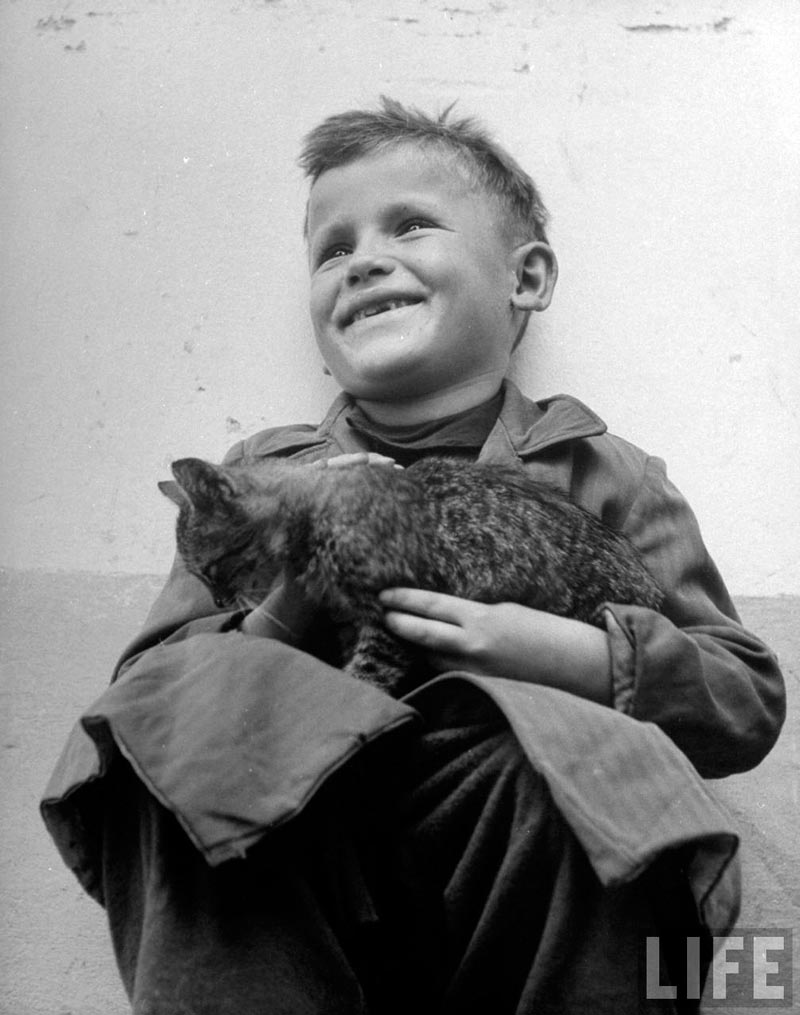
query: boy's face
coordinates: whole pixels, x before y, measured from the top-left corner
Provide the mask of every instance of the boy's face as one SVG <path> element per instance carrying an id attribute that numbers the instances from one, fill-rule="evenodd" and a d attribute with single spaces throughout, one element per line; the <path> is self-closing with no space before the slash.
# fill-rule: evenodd
<path id="1" fill-rule="evenodd" d="M 330 371 L 346 392 L 365 401 L 392 402 L 499 382 L 504 375 L 522 318 L 511 304 L 511 294 L 519 287 L 513 246 L 504 239 L 494 201 L 470 187 L 441 157 L 405 144 L 323 173 L 312 188 L 307 216 L 311 278 L 311 315 L 319 348 Z"/>

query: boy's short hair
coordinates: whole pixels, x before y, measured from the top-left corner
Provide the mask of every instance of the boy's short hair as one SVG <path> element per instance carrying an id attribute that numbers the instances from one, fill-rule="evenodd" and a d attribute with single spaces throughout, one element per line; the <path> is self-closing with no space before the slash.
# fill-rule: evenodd
<path id="1" fill-rule="evenodd" d="M 503 211 L 506 225 L 517 243 L 534 239 L 547 243 L 546 228 L 548 213 L 532 179 L 475 118 L 449 119 L 453 103 L 436 118 L 382 95 L 379 110 L 352 110 L 328 117 L 306 135 L 298 162 L 313 184 L 325 172 L 403 143 L 434 149 L 452 156 L 470 184 L 495 198 Z"/>

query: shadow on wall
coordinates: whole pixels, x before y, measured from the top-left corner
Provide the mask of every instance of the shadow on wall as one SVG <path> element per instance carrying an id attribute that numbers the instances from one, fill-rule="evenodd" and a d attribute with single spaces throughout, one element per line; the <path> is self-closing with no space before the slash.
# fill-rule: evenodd
<path id="1" fill-rule="evenodd" d="M 161 577 L 30 572 L 4 574 L 0 580 L 2 667 L 2 714 L 6 723 L 0 746 L 0 829 L 0 903 L 4 917 L 0 930 L 0 1012 L 18 1015 L 122 1015 L 130 1011 L 117 976 L 102 909 L 87 897 L 60 860 L 38 817 L 37 802 L 73 721 L 103 689 L 119 653 L 138 628 L 161 585 Z M 800 841 L 798 751 L 800 731 L 800 634 L 796 624 L 800 603 L 797 597 L 738 600 L 745 624 L 758 633 L 779 653 L 789 685 L 790 715 L 778 747 L 756 771 L 714 784 L 740 823 L 744 847 L 744 900 L 741 927 L 800 930 L 800 890 L 796 867 L 796 843 Z"/>

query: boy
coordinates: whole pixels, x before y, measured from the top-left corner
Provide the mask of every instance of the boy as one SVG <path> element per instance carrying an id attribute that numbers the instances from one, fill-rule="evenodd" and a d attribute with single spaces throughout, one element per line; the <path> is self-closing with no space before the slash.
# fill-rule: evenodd
<path id="1" fill-rule="evenodd" d="M 325 634 L 291 575 L 280 576 L 265 602 L 247 615 L 216 612 L 204 587 L 177 564 L 141 635 L 126 652 L 113 684 L 77 728 L 48 789 L 43 812 L 68 864 L 107 909 L 120 972 L 137 1013 L 480 1013 L 693 1011 L 703 976 L 686 973 L 687 940 L 700 941 L 705 970 L 711 934 L 729 930 L 737 912 L 736 838 L 698 775 L 719 776 L 756 765 L 773 745 L 783 719 L 783 685 L 773 655 L 741 626 L 686 503 L 666 478 L 662 463 L 612 435 L 587 407 L 565 396 L 532 404 L 504 376 L 530 313 L 547 309 L 558 274 L 541 200 L 530 178 L 471 121 L 435 120 L 385 99 L 380 110 L 332 116 L 308 135 L 301 163 L 312 180 L 307 217 L 313 326 L 323 359 L 344 391 L 319 427 L 284 427 L 259 434 L 233 449 L 226 460 L 273 455 L 341 467 L 367 456 L 404 465 L 429 452 L 511 462 L 562 489 L 635 542 L 666 595 L 662 612 L 608 603 L 604 630 L 511 604 L 488 606 L 412 589 L 385 590 L 386 624 L 426 650 L 441 676 L 399 702 L 315 659 Z M 655 965 L 644 963 L 646 937 L 657 943 Z"/>

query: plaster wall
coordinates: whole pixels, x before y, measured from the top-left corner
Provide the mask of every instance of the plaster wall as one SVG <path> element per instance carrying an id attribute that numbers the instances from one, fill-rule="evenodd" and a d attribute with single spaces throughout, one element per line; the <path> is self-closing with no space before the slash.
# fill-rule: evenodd
<path id="1" fill-rule="evenodd" d="M 219 5 L 193 0 L 112 0 L 108 3 L 29 0 L 0 8 L 0 96 L 4 156 L 0 170 L 2 513 L 0 563 L 11 567 L 143 573 L 164 571 L 172 553 L 172 510 L 155 489 L 172 459 L 190 454 L 217 458 L 238 438 L 270 424 L 318 420 L 336 389 L 322 373 L 307 321 L 302 216 L 307 189 L 294 162 L 301 136 L 325 114 L 373 101 L 381 91 L 431 109 L 453 102 L 485 119 L 537 179 L 553 214 L 552 240 L 562 264 L 554 307 L 535 321 L 515 369 L 519 382 L 535 397 L 569 390 L 604 414 L 611 428 L 664 458 L 695 508 L 713 553 L 735 594 L 800 593 L 800 427 L 800 351 L 797 300 L 800 283 L 800 9 L 794 0 L 530 1 L 438 0 L 235 0 Z"/>
<path id="2" fill-rule="evenodd" d="M 0 5 L 0 560 L 0 586 L 0 1015 L 120 1015 L 128 1009 L 115 971 L 103 915 L 60 862 L 36 813 L 36 803 L 73 721 L 102 690 L 118 653 L 145 616 L 172 554 L 172 509 L 155 490 L 173 458 L 193 453 L 218 459 L 233 441 L 264 426 L 319 418 L 336 389 L 323 375 L 307 321 L 302 219 L 306 189 L 294 162 L 301 136 L 323 116 L 389 94 L 431 109 L 452 102 L 484 118 L 538 180 L 550 208 L 561 274 L 553 308 L 535 321 L 515 368 L 516 379 L 535 397 L 568 390 L 597 408 L 613 429 L 665 458 L 699 515 L 708 542 L 733 592 L 772 599 L 739 599 L 743 620 L 779 651 L 790 688 L 790 717 L 779 745 L 763 766 L 720 787 L 742 825 L 746 891 L 742 922 L 751 926 L 797 927 L 797 613 L 800 588 L 800 429 L 797 412 L 800 390 L 800 6 L 793 0 L 547 0 L 228 0 L 226 4 L 175 0 L 8 0 Z"/>

